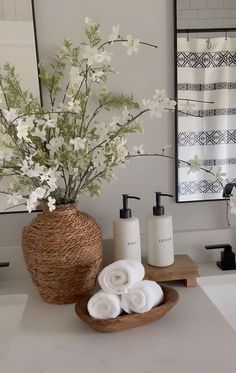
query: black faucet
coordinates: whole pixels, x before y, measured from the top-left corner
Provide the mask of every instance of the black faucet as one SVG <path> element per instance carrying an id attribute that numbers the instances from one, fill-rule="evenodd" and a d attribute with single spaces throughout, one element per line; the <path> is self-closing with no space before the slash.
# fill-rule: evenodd
<path id="1" fill-rule="evenodd" d="M 236 269 L 235 254 L 232 250 L 232 246 L 228 244 L 217 244 L 215 245 L 206 245 L 205 248 L 209 250 L 210 249 L 223 249 L 225 250 L 221 252 L 221 261 L 218 261 L 217 264 L 218 267 L 223 270 L 231 270 Z"/>
<path id="2" fill-rule="evenodd" d="M 4 263 L 0 263 L 0 267 L 8 267 L 9 266 L 9 262 L 2 262 Z"/>

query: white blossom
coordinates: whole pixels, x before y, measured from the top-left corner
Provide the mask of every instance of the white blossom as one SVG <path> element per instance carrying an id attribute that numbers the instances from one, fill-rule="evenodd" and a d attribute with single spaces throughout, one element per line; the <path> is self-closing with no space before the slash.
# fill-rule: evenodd
<path id="1" fill-rule="evenodd" d="M 109 42 L 113 43 L 115 39 L 116 40 L 117 40 L 119 36 L 119 24 L 116 25 L 115 24 L 112 28 L 112 31 L 108 38 Z"/>
<path id="2" fill-rule="evenodd" d="M 91 18 L 87 17 L 85 17 L 85 23 L 90 26 L 95 26 L 96 24 L 97 23 L 93 22 Z"/>
<path id="3" fill-rule="evenodd" d="M 92 160 L 94 167 L 98 168 L 99 167 L 104 166 L 104 165 L 106 161 L 106 157 L 105 157 L 103 149 L 99 148 L 96 148 L 93 152 L 92 156 Z"/>
<path id="4" fill-rule="evenodd" d="M 80 149 L 84 149 L 85 147 L 86 139 L 84 138 L 77 137 L 73 139 L 70 139 L 70 144 L 73 145 L 73 146 L 76 151 Z"/>
<path id="5" fill-rule="evenodd" d="M 216 179 L 220 181 L 221 182 L 223 182 L 225 177 L 226 177 L 226 172 L 224 172 L 222 171 L 222 167 L 220 166 L 221 167 L 217 167 L 214 173 Z"/>
<path id="6" fill-rule="evenodd" d="M 136 146 L 138 145 L 133 146 L 133 150 L 135 154 L 141 154 L 139 155 L 144 154 L 145 154 L 145 151 L 143 147 L 143 144 L 139 145 L 141 146 Z"/>
<path id="7" fill-rule="evenodd" d="M 109 122 L 108 126 L 112 127 L 111 128 L 111 129 L 115 129 L 116 125 L 120 123 L 121 119 L 119 116 L 113 116 L 111 122 Z"/>
<path id="8" fill-rule="evenodd" d="M 145 99 L 142 101 L 144 106 L 145 107 L 150 110 L 150 116 L 153 117 L 160 118 L 162 114 L 163 111 L 168 109 L 173 110 L 176 104 L 175 100 L 170 100 L 167 96 L 165 90 L 160 90 L 156 89 L 154 94 L 152 98 L 150 99 Z"/>
<path id="9" fill-rule="evenodd" d="M 47 204 L 50 212 L 51 212 L 56 209 L 55 202 L 56 204 L 56 199 L 55 199 L 50 196 L 48 198 L 48 202 Z"/>
<path id="10" fill-rule="evenodd" d="M 71 84 L 73 88 L 78 89 L 84 78 L 84 77 L 80 75 L 81 71 L 78 66 L 72 66 L 69 73 L 70 79 L 70 84 Z"/>
<path id="11" fill-rule="evenodd" d="M 30 194 L 29 199 L 34 203 L 35 203 L 39 200 L 42 200 L 45 196 L 47 194 L 47 190 L 45 188 L 41 187 L 38 187 Z"/>
<path id="12" fill-rule="evenodd" d="M 13 108 L 8 109 L 10 110 L 4 109 L 2 110 L 4 118 L 9 122 L 11 123 L 12 122 L 16 119 L 19 115 L 17 111 L 17 109 Z"/>
<path id="13" fill-rule="evenodd" d="M 187 161 L 190 164 L 189 167 L 188 175 L 190 172 L 194 172 L 192 173 L 199 171 L 202 164 L 202 160 L 197 157 L 199 156 L 195 155 L 194 154 L 194 158 Z"/>
<path id="14" fill-rule="evenodd" d="M 55 128 L 57 124 L 57 119 L 55 118 L 50 118 L 52 119 L 47 119 L 45 123 L 45 125 L 49 128 Z"/>
<path id="15" fill-rule="evenodd" d="M 41 139 L 42 141 L 46 141 L 46 131 L 44 129 L 40 130 L 37 126 L 32 133 L 31 135 L 35 137 L 37 137 Z"/>
<path id="16" fill-rule="evenodd" d="M 29 137 L 28 139 L 29 131 L 31 130 L 35 127 L 34 126 L 32 118 L 31 119 L 30 117 L 25 120 L 19 119 L 17 122 L 17 128 L 16 126 L 17 132 L 17 137 L 21 140 L 30 141 Z"/>
<path id="17" fill-rule="evenodd" d="M 34 210 L 36 208 L 37 204 L 37 202 L 33 202 L 30 198 L 26 201 L 26 207 L 29 213 L 33 212 L 31 211 Z"/>
<path id="18" fill-rule="evenodd" d="M 63 137 L 55 137 L 50 140 L 49 144 L 46 145 L 46 147 L 50 152 L 51 156 L 55 156 L 54 155 L 61 147 L 64 143 L 64 141 Z"/>
<path id="19" fill-rule="evenodd" d="M 95 61 L 96 56 L 100 53 L 98 53 L 98 49 L 94 47 L 92 47 L 89 45 L 85 45 L 84 48 L 84 52 L 82 53 L 82 57 L 85 59 L 87 59 L 87 63 L 90 67 Z"/>
<path id="20" fill-rule="evenodd" d="M 68 110 L 73 112 L 78 113 L 81 111 L 80 101 L 79 100 L 75 100 L 73 101 L 69 101 L 68 104 Z"/>
<path id="21" fill-rule="evenodd" d="M 113 54 L 111 53 L 106 52 L 108 51 L 102 50 L 102 51 L 96 54 L 95 53 L 94 60 L 95 62 L 100 63 L 110 63 L 111 61 L 111 57 L 109 57 Z"/>
<path id="22" fill-rule="evenodd" d="M 102 79 L 105 75 L 103 71 L 101 70 L 99 70 L 95 72 L 91 75 L 91 79 L 93 82 L 97 82 L 97 83 L 101 82 Z"/>
<path id="23" fill-rule="evenodd" d="M 126 41 L 123 42 L 122 45 L 127 48 L 127 53 L 128 55 L 132 55 L 133 53 L 137 53 L 138 51 L 138 47 L 140 43 L 139 39 L 133 39 L 132 35 L 128 34 L 126 37 Z"/>

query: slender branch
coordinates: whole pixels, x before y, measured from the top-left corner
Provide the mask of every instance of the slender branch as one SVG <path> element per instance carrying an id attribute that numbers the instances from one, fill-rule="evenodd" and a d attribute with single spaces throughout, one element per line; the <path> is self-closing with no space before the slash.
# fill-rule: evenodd
<path id="1" fill-rule="evenodd" d="M 98 49 L 99 50 L 103 48 L 104 48 L 105 45 L 111 45 L 113 43 L 117 43 L 127 41 L 127 39 L 125 39 L 119 36 L 119 39 L 117 39 L 113 41 L 107 41 L 102 44 L 101 45 Z M 158 48 L 158 46 L 154 44 L 149 43 L 141 41 L 139 43 L 143 45 L 149 46 L 154 48 Z"/>
<path id="2" fill-rule="evenodd" d="M 191 163 L 187 161 L 185 161 L 181 159 L 179 159 L 173 156 L 169 156 L 162 153 L 146 153 L 144 154 L 137 154 L 131 155 L 130 153 L 127 157 L 127 159 L 141 157 L 159 157 L 171 159 L 176 161 L 179 163 L 183 163 L 189 165 L 187 166 L 191 166 Z M 215 174 L 211 171 L 203 167 L 199 167 L 199 169 L 210 174 L 215 177 Z M 221 181 L 217 178 L 216 177 L 217 182 L 221 185 L 222 189 L 224 187 Z"/>

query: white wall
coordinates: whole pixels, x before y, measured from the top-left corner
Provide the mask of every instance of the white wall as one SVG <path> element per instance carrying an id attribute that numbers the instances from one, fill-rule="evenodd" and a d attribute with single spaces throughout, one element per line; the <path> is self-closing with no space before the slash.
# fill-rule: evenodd
<path id="1" fill-rule="evenodd" d="M 178 28 L 215 28 L 232 27 L 236 27 L 236 0 L 177 0 L 178 18 Z"/>
<path id="2" fill-rule="evenodd" d="M 148 0 L 144 1 L 128 0 L 101 0 L 97 1 L 89 0 L 84 2 L 76 0 L 35 0 L 35 6 L 40 57 L 45 60 L 61 45 L 63 38 L 68 37 L 75 41 L 81 39 L 85 15 L 100 21 L 105 34 L 109 33 L 113 24 L 119 23 L 121 31 L 124 35 L 129 32 L 143 40 L 158 44 L 158 50 L 151 50 L 147 48 L 141 48 L 138 57 L 127 58 L 123 52 L 119 52 L 118 56 L 114 57 L 117 68 L 120 72 L 113 84 L 127 93 L 134 92 L 137 98 L 141 99 L 150 95 L 156 87 L 166 88 L 171 97 L 174 92 L 174 70 L 173 17 L 172 0 Z M 105 185 L 101 197 L 91 200 L 85 197 L 80 198 L 80 207 L 95 217 L 102 226 L 104 237 L 110 237 L 112 233 L 112 219 L 118 216 L 122 193 L 131 193 L 142 197 L 141 202 L 132 202 L 133 212 L 141 218 L 142 231 L 145 235 L 145 216 L 151 212 L 154 201 L 154 192 L 159 190 L 164 192 L 173 193 L 175 188 L 174 175 L 174 165 L 171 161 L 156 159 L 134 159 L 126 169 L 119 169 L 117 173 L 118 181 L 111 185 Z M 182 231 L 178 244 L 180 249 L 182 244 L 185 240 L 184 231 L 193 229 L 201 235 L 203 247 L 205 243 L 205 230 L 226 228 L 225 211 L 225 205 L 224 201 L 180 204 L 168 200 L 165 205 L 167 213 L 173 215 L 175 230 Z M 143 143 L 146 150 L 151 151 L 160 150 L 164 144 L 174 144 L 174 115 L 169 113 L 165 117 L 159 120 L 151 120 L 146 116 L 144 122 L 146 134 L 135 137 L 132 143 Z M 18 245 L 20 241 L 20 230 L 34 216 L 25 214 L 11 215 L 0 215 L 0 234 L 2 246 L 8 246 Z M 212 243 L 214 243 L 214 233 L 212 233 Z M 189 241 L 189 233 L 185 237 Z"/>

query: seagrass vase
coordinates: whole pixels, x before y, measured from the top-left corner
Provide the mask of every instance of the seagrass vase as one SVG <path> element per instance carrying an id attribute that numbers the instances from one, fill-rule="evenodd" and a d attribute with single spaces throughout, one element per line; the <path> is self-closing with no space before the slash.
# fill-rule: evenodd
<path id="1" fill-rule="evenodd" d="M 52 213 L 46 207 L 33 219 L 31 223 L 24 228 L 22 234 L 22 244 L 23 252 L 27 267 L 34 283 L 45 302 L 59 304 L 75 303 L 78 299 L 78 297 L 90 294 L 94 286 L 96 278 L 101 266 L 102 258 L 102 236 L 101 229 L 93 218 L 83 212 L 77 211 L 75 204 L 58 206 Z"/>

